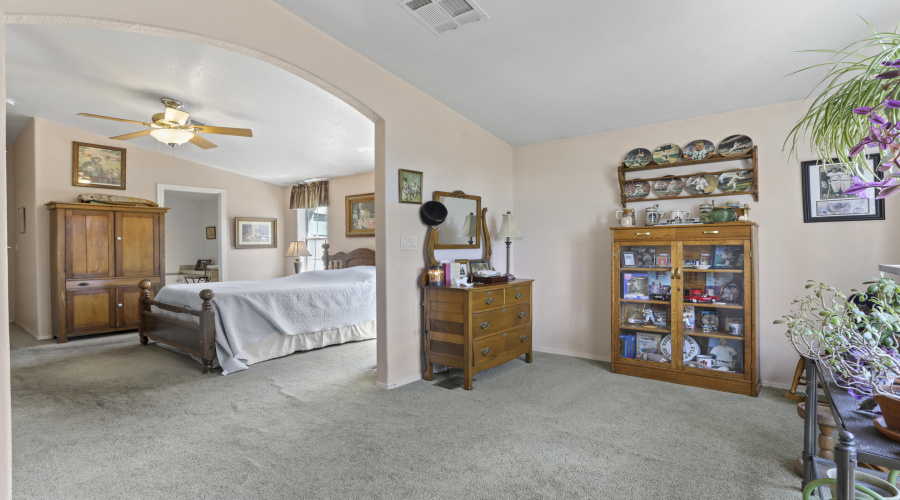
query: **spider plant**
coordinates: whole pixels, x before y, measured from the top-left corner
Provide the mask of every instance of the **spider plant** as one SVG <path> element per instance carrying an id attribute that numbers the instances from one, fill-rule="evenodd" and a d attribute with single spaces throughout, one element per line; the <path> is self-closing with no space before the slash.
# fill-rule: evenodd
<path id="1" fill-rule="evenodd" d="M 870 168 L 861 152 L 867 147 L 881 147 L 883 157 L 880 170 L 900 169 L 900 143 L 897 139 L 900 129 L 896 124 L 900 115 L 900 100 L 896 100 L 900 81 L 900 24 L 891 32 L 877 32 L 867 23 L 873 34 L 837 49 L 810 50 L 805 52 L 831 54 L 827 61 L 804 68 L 792 74 L 823 68 L 827 70 L 825 75 L 807 97 L 813 99 L 809 109 L 790 132 L 784 144 L 785 149 L 790 145 L 790 156 L 796 159 L 799 145 L 808 143 L 814 155 L 826 162 L 835 157 L 845 162 L 849 158 L 854 169 L 860 175 Z M 887 186 L 880 186 L 873 186 L 883 191 Z M 861 184 L 858 178 L 855 184 Z"/>

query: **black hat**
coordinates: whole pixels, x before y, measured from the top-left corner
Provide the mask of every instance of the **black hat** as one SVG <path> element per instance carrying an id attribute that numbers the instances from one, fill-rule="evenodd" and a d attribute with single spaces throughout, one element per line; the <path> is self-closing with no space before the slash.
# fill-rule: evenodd
<path id="1" fill-rule="evenodd" d="M 420 217 L 424 224 L 432 226 L 438 226 L 444 222 L 448 214 L 448 209 L 441 203 L 437 201 L 428 201 L 423 204 L 420 210 Z"/>

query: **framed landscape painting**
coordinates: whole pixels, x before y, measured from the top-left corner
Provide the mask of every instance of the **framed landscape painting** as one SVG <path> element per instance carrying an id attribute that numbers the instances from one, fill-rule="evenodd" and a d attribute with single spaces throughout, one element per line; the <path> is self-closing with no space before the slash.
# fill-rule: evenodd
<path id="1" fill-rule="evenodd" d="M 235 217 L 235 248 L 277 248 L 277 219 L 273 218 L 265 218 Z"/>
<path id="2" fill-rule="evenodd" d="M 374 193 L 346 196 L 345 203 L 346 233 L 346 237 L 369 236 L 374 237 L 375 233 L 376 216 L 374 203 L 375 199 Z"/>
<path id="3" fill-rule="evenodd" d="M 126 172 L 126 150 L 122 148 L 76 142 L 73 142 L 73 186 L 126 190 L 125 176 Z"/>
<path id="4" fill-rule="evenodd" d="M 851 166 L 835 158 L 829 163 L 821 161 L 807 161 L 802 163 L 803 214 L 805 223 L 820 222 L 884 220 L 884 199 L 875 199 L 875 188 L 867 188 L 865 199 L 856 194 L 847 194 L 843 192 L 853 185 L 854 173 Z M 874 172 L 880 161 L 879 155 L 873 154 L 866 157 L 870 167 Z M 861 179 L 865 182 L 874 182 L 877 176 L 880 181 L 881 173 L 865 172 Z"/>

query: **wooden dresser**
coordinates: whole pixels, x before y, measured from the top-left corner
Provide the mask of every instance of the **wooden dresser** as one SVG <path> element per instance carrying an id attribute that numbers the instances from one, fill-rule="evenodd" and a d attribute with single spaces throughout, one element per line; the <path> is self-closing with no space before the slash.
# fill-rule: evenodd
<path id="1" fill-rule="evenodd" d="M 425 380 L 433 380 L 433 364 L 439 364 L 463 370 L 464 388 L 470 391 L 473 387 L 473 375 L 479 372 L 500 365 L 524 354 L 526 362 L 532 363 L 532 280 L 518 279 L 506 283 L 486 285 L 478 284 L 468 288 L 454 286 L 438 287 L 425 287 Z"/>
<path id="2" fill-rule="evenodd" d="M 51 202 L 46 204 L 50 212 L 50 240 L 52 311 L 52 331 L 61 343 L 74 336 L 133 329 L 137 328 L 139 320 L 138 302 L 140 293 L 139 282 L 146 279 L 152 283 L 151 292 L 155 293 L 163 286 L 162 277 L 165 268 L 164 219 L 167 208 L 149 208 Z"/>

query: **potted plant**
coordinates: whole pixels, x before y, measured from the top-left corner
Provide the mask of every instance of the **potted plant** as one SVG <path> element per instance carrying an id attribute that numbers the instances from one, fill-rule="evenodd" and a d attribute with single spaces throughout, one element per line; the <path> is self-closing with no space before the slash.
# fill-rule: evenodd
<path id="1" fill-rule="evenodd" d="M 900 374 L 900 358 L 898 348 L 900 344 L 900 288 L 891 277 L 867 283 L 866 291 L 854 290 L 849 301 L 842 291 L 824 283 L 811 281 L 805 286 L 810 292 L 806 297 L 793 301 L 793 311 L 775 323 L 788 325 L 786 335 L 801 356 L 816 360 L 831 370 L 838 385 L 848 390 L 855 398 L 865 400 L 872 398 L 879 404 L 889 427 L 900 429 L 900 410 L 897 414 L 898 420 L 892 424 L 888 419 L 895 404 L 900 409 L 900 386 L 895 386 L 894 381 Z"/>

